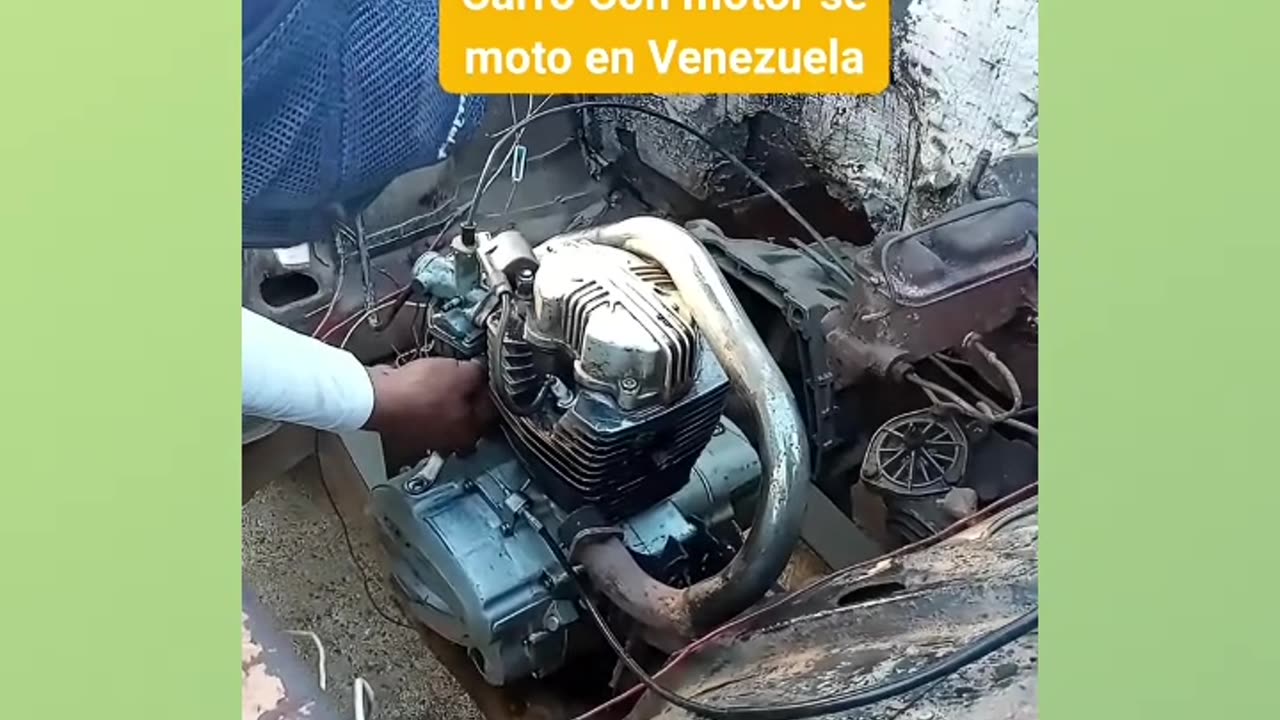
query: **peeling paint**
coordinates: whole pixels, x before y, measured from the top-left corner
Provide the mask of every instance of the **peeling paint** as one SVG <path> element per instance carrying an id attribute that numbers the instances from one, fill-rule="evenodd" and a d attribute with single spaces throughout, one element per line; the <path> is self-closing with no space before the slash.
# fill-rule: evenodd
<path id="1" fill-rule="evenodd" d="M 1011 150 L 1038 132 L 1038 0 L 920 0 L 909 5 L 906 22 L 909 29 L 902 35 L 899 63 L 904 64 L 919 92 L 918 111 L 922 130 L 919 161 L 922 180 L 942 186 L 965 176 L 979 152 L 987 148 L 997 155 Z"/>
<path id="2" fill-rule="evenodd" d="M 959 534 L 937 545 L 855 571 L 813 591 L 791 597 L 685 659 L 683 666 L 663 678 L 669 688 L 715 706 L 764 705 L 806 701 L 899 678 L 998 628 L 1035 605 L 1038 597 L 1038 517 L 1033 498 L 1006 514 L 983 521 L 977 535 Z M 887 717 L 962 720 L 1032 720 L 1037 717 L 1038 635 L 1032 632 L 920 690 L 836 715 L 847 720 L 882 720 Z M 691 718 L 689 714 L 649 696 L 634 708 L 629 720 Z M 898 582 L 904 588 L 888 596 L 845 602 L 846 593 L 868 582 Z M 1008 523 L 999 517 L 1018 517 Z"/>
<path id="3" fill-rule="evenodd" d="M 281 679 L 269 673 L 265 662 L 265 652 L 262 646 L 254 641 L 250 632 L 248 614 L 242 612 L 242 720 L 258 720 L 265 715 L 275 712 L 282 706 L 286 698 L 285 687 Z"/>
<path id="4" fill-rule="evenodd" d="M 751 139 L 746 118 L 764 112 L 788 121 L 787 140 L 803 160 L 828 176 L 834 197 L 863 204 L 876 225 L 894 227 L 904 218 L 913 226 L 938 214 L 960 187 L 980 151 L 987 149 L 997 156 L 1035 141 L 1038 136 L 1038 0 L 894 0 L 894 78 L 889 90 L 878 96 L 827 95 L 823 96 L 731 95 L 636 96 L 625 99 L 666 112 L 710 134 L 736 154 L 743 155 Z M 626 128 L 637 134 L 636 150 L 641 160 L 700 199 L 713 195 L 722 161 L 700 142 L 659 121 L 600 110 L 592 120 L 607 157 L 622 151 L 614 137 L 616 128 Z"/>

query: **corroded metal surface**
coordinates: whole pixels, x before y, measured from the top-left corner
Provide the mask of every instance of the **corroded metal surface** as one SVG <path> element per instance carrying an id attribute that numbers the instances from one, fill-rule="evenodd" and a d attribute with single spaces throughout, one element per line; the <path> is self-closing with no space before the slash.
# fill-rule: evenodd
<path id="1" fill-rule="evenodd" d="M 832 369 L 841 388 L 853 385 L 869 370 L 882 378 L 936 353 L 961 346 L 969 332 L 986 334 L 1008 325 L 1035 294 L 1038 251 L 1038 209 L 1028 201 L 1000 198 L 966 205 L 940 218 L 936 223 L 905 234 L 887 233 L 856 255 L 853 269 L 860 281 L 849 301 L 823 318 Z"/>
<path id="2" fill-rule="evenodd" d="M 916 669 L 1001 626 L 1038 604 L 1038 522 L 1033 499 L 932 548 L 881 562 L 794 598 L 764 613 L 730 635 L 712 642 L 681 664 L 678 674 L 664 675 L 664 684 L 690 698 L 716 705 L 768 705 L 805 700 L 864 687 Z M 1000 717 L 1021 720 L 1036 717 L 1038 636 L 1033 633 L 944 679 L 898 698 L 832 717 L 869 720 L 887 717 L 969 719 Z M 635 708 L 631 718 L 672 720 L 691 716 L 648 697 Z"/>

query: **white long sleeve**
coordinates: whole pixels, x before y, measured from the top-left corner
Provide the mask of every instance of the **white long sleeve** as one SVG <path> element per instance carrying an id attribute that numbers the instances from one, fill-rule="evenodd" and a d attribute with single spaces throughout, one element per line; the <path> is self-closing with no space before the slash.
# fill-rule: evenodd
<path id="1" fill-rule="evenodd" d="M 366 368 L 350 353 L 294 331 L 242 307 L 242 414 L 269 420 L 287 422 L 323 430 L 342 431 L 359 429 L 368 421 L 373 409 L 374 400 L 373 387 Z"/>

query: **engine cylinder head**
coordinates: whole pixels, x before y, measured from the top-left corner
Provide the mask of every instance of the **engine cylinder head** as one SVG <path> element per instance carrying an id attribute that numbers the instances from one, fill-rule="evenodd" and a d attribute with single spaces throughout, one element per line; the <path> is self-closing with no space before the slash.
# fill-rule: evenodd
<path id="1" fill-rule="evenodd" d="M 572 509 L 589 504 L 616 518 L 625 517 L 667 498 L 687 482 L 692 465 L 712 436 L 727 399 L 728 379 L 701 336 L 665 270 L 625 250 L 579 241 L 552 240 L 538 249 L 539 260 L 530 303 L 511 303 L 499 321 L 490 325 L 490 372 L 505 432 L 520 457 L 559 505 Z M 551 384 L 541 378 L 556 375 L 571 392 L 552 403 L 541 389 Z M 516 317 L 516 305 L 522 306 L 523 317 Z"/>
<path id="2" fill-rule="evenodd" d="M 541 265 L 535 281 L 533 311 L 528 323 L 528 339 L 536 345 L 569 353 L 575 360 L 574 373 L 577 384 L 611 395 L 620 406 L 628 410 L 675 402 L 691 388 L 698 365 L 699 337 L 691 315 L 664 269 L 627 251 L 583 241 L 552 241 L 539 249 Z"/>

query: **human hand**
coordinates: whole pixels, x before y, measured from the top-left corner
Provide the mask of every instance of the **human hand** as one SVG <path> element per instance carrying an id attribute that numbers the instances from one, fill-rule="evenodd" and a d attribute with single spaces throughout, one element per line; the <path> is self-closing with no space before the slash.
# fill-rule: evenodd
<path id="1" fill-rule="evenodd" d="M 485 368 L 478 363 L 441 358 L 422 358 L 396 368 L 382 366 L 369 369 L 374 388 L 374 408 L 366 429 L 378 431 L 393 448 L 409 453 L 439 452 L 443 454 L 470 452 L 493 421 L 495 414 L 489 395 Z"/>

